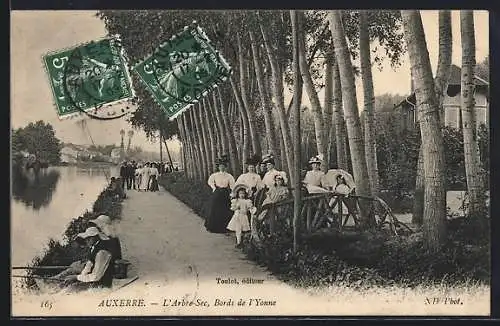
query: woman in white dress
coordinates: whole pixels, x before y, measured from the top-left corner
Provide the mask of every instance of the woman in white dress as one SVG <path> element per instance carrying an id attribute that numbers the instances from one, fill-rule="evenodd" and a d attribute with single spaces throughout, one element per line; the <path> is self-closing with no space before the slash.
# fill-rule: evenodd
<path id="1" fill-rule="evenodd" d="M 267 164 L 266 165 L 267 171 L 262 180 L 263 183 L 265 187 L 270 188 L 274 186 L 275 184 L 275 176 L 277 175 L 281 175 L 285 184 L 288 182 L 286 174 L 284 171 L 280 171 L 276 169 L 275 168 L 275 161 L 273 155 L 269 155 L 265 157 L 264 158 L 262 162 Z"/>
<path id="2" fill-rule="evenodd" d="M 149 187 L 150 171 L 150 165 L 148 161 L 141 170 L 141 181 L 139 189 L 141 190 L 148 191 Z"/>
<path id="3" fill-rule="evenodd" d="M 307 172 L 303 181 L 309 193 L 323 193 L 328 191 L 322 187 L 322 178 L 324 177 L 325 173 L 320 170 L 321 162 L 321 158 L 318 154 L 318 156 L 313 157 L 308 161 L 311 166 L 311 170 L 307 171 Z"/>
<path id="4" fill-rule="evenodd" d="M 148 189 L 151 191 L 156 191 L 158 190 L 158 186 L 157 183 L 159 175 L 159 171 L 158 170 L 154 164 L 151 164 L 150 169 L 150 183 L 149 181 Z"/>
<path id="5" fill-rule="evenodd" d="M 227 231 L 226 227 L 231 218 L 230 201 L 230 195 L 231 191 L 234 187 L 235 183 L 234 177 L 226 171 L 229 161 L 226 155 L 217 160 L 218 171 L 210 175 L 207 182 L 212 189 L 213 190 L 209 214 L 205 220 L 205 228 L 212 233 L 226 233 Z"/>
<path id="6" fill-rule="evenodd" d="M 135 171 L 135 183 L 137 186 L 137 190 L 140 191 L 141 189 L 141 180 L 143 167 L 142 164 L 138 164 L 138 165 Z"/>
<path id="7" fill-rule="evenodd" d="M 235 184 L 242 184 L 246 186 L 248 190 L 247 194 L 249 199 L 253 200 L 254 196 L 257 192 L 259 190 L 263 188 L 263 184 L 260 175 L 256 171 L 256 166 L 259 162 L 259 158 L 255 157 L 248 158 L 245 163 L 246 163 L 248 172 L 240 175 L 236 180 Z"/>

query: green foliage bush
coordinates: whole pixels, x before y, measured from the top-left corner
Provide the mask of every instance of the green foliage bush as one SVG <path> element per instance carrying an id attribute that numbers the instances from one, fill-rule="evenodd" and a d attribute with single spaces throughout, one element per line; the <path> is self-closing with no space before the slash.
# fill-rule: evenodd
<path id="1" fill-rule="evenodd" d="M 13 150 L 18 151 L 23 150 L 36 155 L 40 159 L 49 163 L 54 164 L 60 162 L 60 157 L 62 145 L 59 139 L 55 136 L 55 132 L 52 125 L 50 123 L 46 123 L 42 120 L 29 124 L 23 128 L 19 128 L 15 130 L 12 130 L 12 144 Z"/>
<path id="2" fill-rule="evenodd" d="M 439 253 L 431 254 L 425 250 L 420 232 L 407 237 L 389 238 L 379 235 L 364 236 L 352 242 L 338 242 L 336 247 L 332 248 L 331 244 L 320 247 L 309 240 L 301 244 L 299 252 L 293 253 L 291 237 L 282 235 L 264 239 L 259 247 L 253 244 L 247 236 L 244 240 L 244 250 L 248 258 L 266 267 L 279 278 L 298 286 L 318 286 L 328 284 L 359 288 L 377 285 L 398 285 L 411 287 L 424 284 L 445 284 L 451 286 L 473 281 L 489 284 L 490 278 L 490 251 L 488 243 L 471 243 L 460 239 L 458 233 L 451 234 L 448 241 Z"/>
<path id="3" fill-rule="evenodd" d="M 421 141 L 419 128 L 409 129 L 402 129 L 398 127 L 395 115 L 386 120 L 378 122 L 377 131 L 377 161 L 381 188 L 394 194 L 394 198 L 399 200 L 405 197 L 414 190 L 417 170 L 418 153 Z M 466 190 L 466 182 L 463 145 L 463 134 L 460 129 L 445 127 L 443 131 L 443 136 L 445 152 L 446 172 L 446 182 L 447 190 Z M 489 130 L 482 124 L 477 133 L 482 165 L 486 179 L 489 179 Z"/>

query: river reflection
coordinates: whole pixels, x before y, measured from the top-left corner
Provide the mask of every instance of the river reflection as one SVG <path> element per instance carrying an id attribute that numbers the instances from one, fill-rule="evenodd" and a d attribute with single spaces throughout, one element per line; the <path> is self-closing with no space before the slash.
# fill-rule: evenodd
<path id="1" fill-rule="evenodd" d="M 49 238 L 60 240 L 69 222 L 91 208 L 97 197 L 107 184 L 109 177 L 116 175 L 117 168 L 113 166 L 105 166 L 103 167 L 52 167 L 43 172 L 36 179 L 32 173 L 24 176 L 13 175 L 12 182 L 11 219 L 11 257 L 13 265 L 25 265 L 44 250 Z"/>
<path id="2" fill-rule="evenodd" d="M 12 192 L 13 198 L 36 210 L 40 209 L 41 207 L 46 206 L 50 203 L 54 190 L 55 190 L 60 177 L 60 171 L 53 169 L 49 170 L 43 170 L 37 175 L 31 172 L 24 174 L 20 172 L 13 173 L 12 184 Z"/>

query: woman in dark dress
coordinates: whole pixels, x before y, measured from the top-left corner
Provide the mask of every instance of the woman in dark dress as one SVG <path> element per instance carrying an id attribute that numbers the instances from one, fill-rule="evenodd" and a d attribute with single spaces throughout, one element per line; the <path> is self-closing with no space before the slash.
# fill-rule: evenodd
<path id="1" fill-rule="evenodd" d="M 235 183 L 234 177 L 226 171 L 228 164 L 227 156 L 224 156 L 217 160 L 218 172 L 212 173 L 208 179 L 208 184 L 212 189 L 213 191 L 211 199 L 209 214 L 205 221 L 205 228 L 212 233 L 226 233 L 227 231 L 226 227 L 230 220 L 233 212 L 230 209 L 230 195 L 231 191 L 234 187 Z"/>

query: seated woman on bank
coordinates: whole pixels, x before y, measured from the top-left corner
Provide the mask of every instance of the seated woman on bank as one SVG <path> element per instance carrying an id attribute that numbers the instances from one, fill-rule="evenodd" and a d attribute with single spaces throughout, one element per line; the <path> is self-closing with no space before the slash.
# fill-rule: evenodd
<path id="1" fill-rule="evenodd" d="M 67 277 L 71 275 L 77 275 L 81 273 L 84 269 L 86 264 L 86 259 L 75 260 L 71 265 L 70 263 L 69 267 L 64 270 L 51 278 L 55 279 L 63 280 Z M 89 249 L 86 244 L 85 240 L 77 236 L 74 240 L 75 242 L 80 248 L 83 252 L 86 252 L 85 256 L 87 256 Z"/>
<path id="2" fill-rule="evenodd" d="M 89 227 L 84 233 L 80 233 L 78 236 L 86 241 L 86 243 L 90 248 L 88 259 L 82 272 L 78 275 L 70 275 L 65 278 L 65 285 L 70 285 L 76 289 L 82 289 L 102 287 L 111 287 L 113 278 L 114 266 L 116 258 L 108 237 L 97 229 L 96 227 Z"/>
<path id="3" fill-rule="evenodd" d="M 267 191 L 266 196 L 262 204 L 263 207 L 265 204 L 274 203 L 290 198 L 290 192 L 288 188 L 285 183 L 285 177 L 281 174 L 277 174 L 274 178 L 275 181 L 273 186 Z M 262 219 L 265 215 L 266 210 L 259 214 L 259 219 Z"/>
<path id="4" fill-rule="evenodd" d="M 111 192 L 111 194 L 115 197 L 123 199 L 126 198 L 126 195 L 124 190 L 121 184 L 121 180 L 114 178 L 116 177 L 111 177 L 109 187 L 108 185 L 107 191 Z"/>
<path id="5" fill-rule="evenodd" d="M 110 249 L 114 252 L 113 253 L 117 260 L 122 259 L 122 255 L 121 244 L 115 230 L 112 225 L 112 222 L 109 216 L 102 214 L 95 219 L 89 221 L 89 226 L 95 226 L 104 234 L 109 238 Z"/>
<path id="6" fill-rule="evenodd" d="M 272 154 L 269 154 L 263 157 L 262 163 L 266 163 L 266 169 L 267 171 L 264 176 L 262 180 L 262 184 L 269 189 L 274 186 L 275 182 L 275 176 L 277 175 L 281 175 L 285 184 L 287 183 L 287 177 L 285 172 L 284 171 L 280 171 L 275 168 L 275 162 L 274 158 Z"/>
<path id="7" fill-rule="evenodd" d="M 283 174 L 277 174 L 274 178 L 275 182 L 273 186 L 269 188 L 266 194 L 266 197 L 262 203 L 262 207 L 267 204 L 279 202 L 290 198 L 290 192 L 288 188 L 285 183 L 285 180 Z M 274 232 L 277 221 L 277 216 L 282 216 L 284 207 L 276 207 L 275 212 L 268 220 L 270 224 L 271 232 Z M 268 209 L 265 209 L 258 213 L 257 219 L 260 221 L 264 220 L 268 212 Z M 252 220 L 251 227 L 255 229 L 255 224 Z"/>
<path id="8" fill-rule="evenodd" d="M 88 255 L 91 249 L 87 242 L 82 236 L 81 238 L 82 232 L 75 237 L 74 241 L 80 248 L 84 254 L 85 259 L 81 259 L 74 262 L 66 269 L 58 274 L 51 278 L 57 279 L 64 280 L 69 276 L 70 277 L 78 275 L 85 271 Z M 100 236 L 106 240 L 108 237 L 104 234 Z"/>
<path id="9" fill-rule="evenodd" d="M 337 174 L 335 180 L 336 178 L 336 184 L 333 189 L 334 193 L 346 196 L 346 197 L 350 195 L 354 191 L 355 187 L 352 183 L 347 181 L 345 176 L 341 174 Z M 349 200 L 345 200 L 347 201 L 342 201 L 342 215 L 349 215 L 349 210 L 346 204 L 347 202 L 349 205 L 349 207 L 354 208 L 351 204 Z M 338 212 L 339 208 L 338 204 L 335 204 L 335 198 L 331 198 L 329 205 L 334 212 Z"/>
<path id="10" fill-rule="evenodd" d="M 318 155 L 318 156 L 313 157 L 308 161 L 311 166 L 311 170 L 307 171 L 304 180 L 303 178 L 303 183 L 306 187 L 309 193 L 320 193 L 329 192 L 323 188 L 322 182 L 323 176 L 324 178 L 325 173 L 320 170 L 322 160 L 322 156 Z"/>

